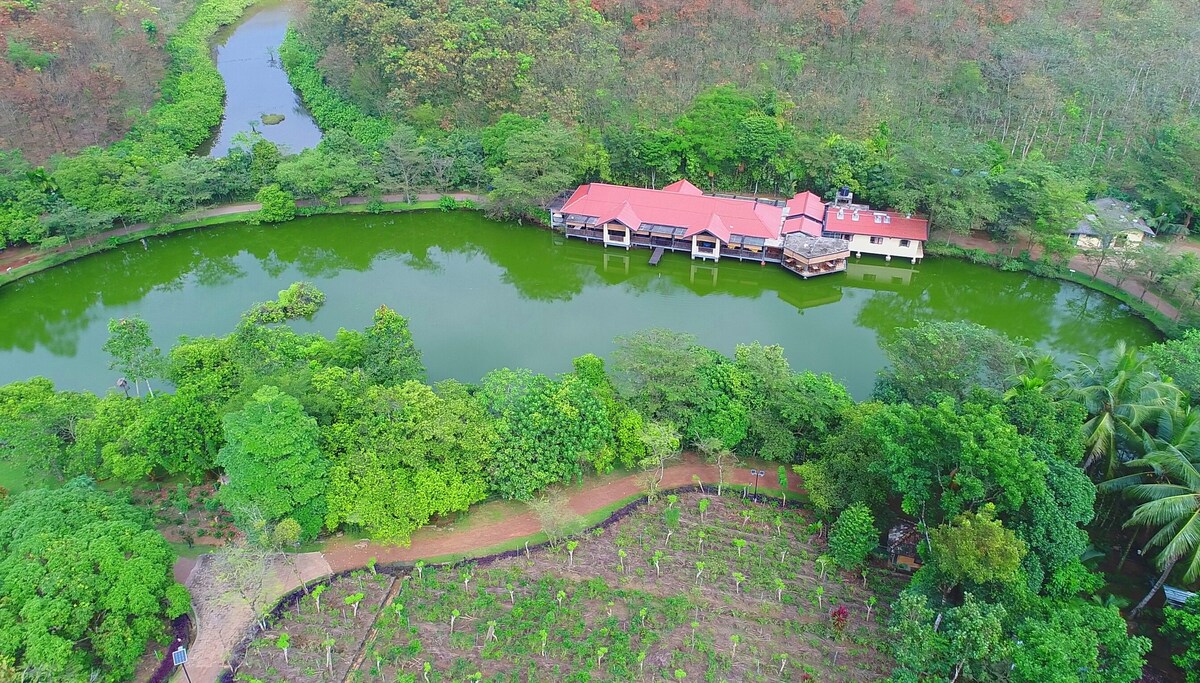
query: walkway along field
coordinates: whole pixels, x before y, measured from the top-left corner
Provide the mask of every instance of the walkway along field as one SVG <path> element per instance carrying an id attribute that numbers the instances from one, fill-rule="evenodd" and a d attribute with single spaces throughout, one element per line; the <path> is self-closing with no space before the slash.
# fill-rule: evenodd
<path id="1" fill-rule="evenodd" d="M 410 546 L 380 546 L 344 538 L 333 538 L 323 551 L 295 554 L 288 562 L 276 561 L 255 602 L 261 606 L 272 606 L 284 595 L 306 582 L 335 573 L 366 566 L 372 557 L 380 564 L 480 556 L 537 536 L 542 531 L 540 522 L 523 504 L 500 501 L 476 505 L 463 521 L 443 528 L 432 524 L 414 533 Z M 189 672 L 192 683 L 214 683 L 225 669 L 230 653 L 254 622 L 254 612 L 243 598 L 227 594 L 216 578 L 211 556 L 204 556 L 192 569 L 186 583 L 192 593 L 197 622 L 196 636 L 189 648 Z M 589 478 L 582 487 L 563 488 L 570 511 L 584 517 L 622 504 L 643 494 L 633 473 Z M 720 476 L 717 468 L 687 454 L 682 462 L 664 470 L 663 489 L 700 483 L 716 485 Z M 753 483 L 749 468 L 739 467 L 726 471 L 726 485 L 737 487 Z M 789 492 L 802 493 L 798 476 L 789 472 Z M 768 474 L 759 485 L 766 488 L 775 483 L 775 471 L 766 466 Z M 186 681 L 181 673 L 171 680 L 177 683 Z"/>

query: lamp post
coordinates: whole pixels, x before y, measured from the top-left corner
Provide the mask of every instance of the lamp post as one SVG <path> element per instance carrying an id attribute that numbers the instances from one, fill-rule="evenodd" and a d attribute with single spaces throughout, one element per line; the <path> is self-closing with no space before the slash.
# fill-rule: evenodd
<path id="1" fill-rule="evenodd" d="M 754 485 L 754 494 L 753 492 L 754 499 L 757 503 L 757 490 L 759 482 L 764 475 L 766 474 L 764 470 L 751 469 L 750 475 L 755 478 Z"/>

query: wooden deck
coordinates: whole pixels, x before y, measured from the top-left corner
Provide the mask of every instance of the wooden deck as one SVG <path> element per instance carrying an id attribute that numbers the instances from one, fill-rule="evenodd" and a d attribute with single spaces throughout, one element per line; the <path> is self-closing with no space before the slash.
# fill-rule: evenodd
<path id="1" fill-rule="evenodd" d="M 652 255 L 649 260 L 649 265 L 653 266 L 657 266 L 665 252 L 665 248 L 660 246 L 655 248 Z"/>

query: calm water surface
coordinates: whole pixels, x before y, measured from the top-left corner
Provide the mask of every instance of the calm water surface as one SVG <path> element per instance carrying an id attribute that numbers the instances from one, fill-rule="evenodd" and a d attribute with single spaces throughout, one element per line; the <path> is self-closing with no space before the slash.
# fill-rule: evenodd
<path id="1" fill-rule="evenodd" d="M 227 226 L 148 240 L 64 265 L 0 288 L 0 383 L 46 375 L 63 388 L 102 391 L 117 379 L 102 348 L 109 318 L 140 314 L 150 322 L 156 341 L 166 350 L 179 335 L 227 334 L 251 303 L 272 298 L 294 280 L 309 280 L 327 293 L 327 304 L 313 319 L 296 324 L 298 330 L 331 335 L 340 327 L 359 329 L 369 325 L 373 309 L 384 303 L 407 316 L 433 381 L 449 377 L 474 382 L 494 367 L 525 367 L 550 374 L 570 370 L 570 359 L 584 353 L 609 354 L 614 337 L 654 325 L 691 332 L 704 344 L 729 353 L 739 341 L 783 344 L 794 367 L 832 372 L 858 397 L 866 397 L 884 360 L 879 344 L 919 320 L 967 320 L 1024 338 L 1064 359 L 1110 348 L 1118 339 L 1141 345 L 1158 339 L 1153 328 L 1114 300 L 1077 285 L 996 270 L 951 259 L 931 259 L 915 267 L 866 258 L 850 266 L 849 272 L 805 281 L 777 267 L 728 261 L 715 265 L 668 253 L 658 267 L 647 266 L 648 250 L 612 250 L 532 228 L 490 221 L 475 213 L 424 213 L 314 217 L 275 227 Z"/>
<path id="2" fill-rule="evenodd" d="M 287 26 L 297 12 L 296 4 L 287 0 L 269 0 L 249 8 L 239 22 L 221 31 L 214 40 L 215 61 L 226 85 L 225 113 L 222 122 L 207 151 L 211 156 L 225 156 L 236 134 L 251 131 L 251 125 L 266 138 L 294 152 L 315 146 L 321 141 L 321 132 L 291 86 L 277 58 L 277 50 L 284 37 Z M 276 125 L 263 125 L 260 117 L 264 114 L 283 114 L 286 120 Z"/>

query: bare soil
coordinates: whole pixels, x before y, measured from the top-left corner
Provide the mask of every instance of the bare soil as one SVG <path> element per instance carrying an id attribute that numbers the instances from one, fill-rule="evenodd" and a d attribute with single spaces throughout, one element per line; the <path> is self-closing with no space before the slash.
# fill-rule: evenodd
<path id="1" fill-rule="evenodd" d="M 430 567 L 409 575 L 390 602 L 385 601 L 361 649 L 343 645 L 349 633 L 365 632 L 363 610 L 352 626 L 337 612 L 319 619 L 311 605 L 286 611 L 247 656 L 239 672 L 266 681 L 342 680 L 335 675 L 354 665 L 347 680 L 416 681 L 503 681 L 666 680 L 685 672 L 687 680 L 788 681 L 869 681 L 886 677 L 888 661 L 879 651 L 881 611 L 903 581 L 882 568 L 868 571 L 869 590 L 859 574 L 839 574 L 817 559 L 825 550 L 801 513 L 710 494 L 680 495 L 677 524 L 670 522 L 665 499 L 643 508 L 602 532 L 576 537 L 576 545 L 522 554 L 484 566 Z M 327 633 L 338 641 L 332 653 L 334 676 L 327 679 L 313 662 L 325 667 L 324 648 L 299 665 L 283 666 L 281 653 L 270 645 L 285 631 L 295 643 L 296 633 Z M 845 606 L 849 623 L 839 629 L 830 615 L 833 605 Z M 355 579 L 338 579 L 329 591 L 359 590 Z M 868 599 L 880 595 L 868 618 Z M 701 520 L 699 500 L 710 506 Z"/>

